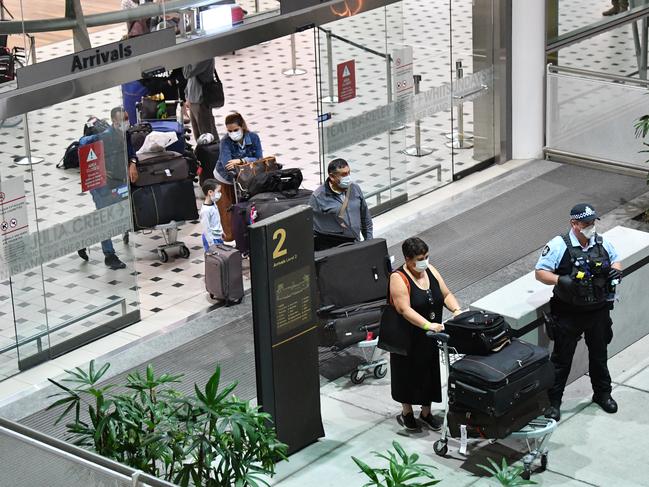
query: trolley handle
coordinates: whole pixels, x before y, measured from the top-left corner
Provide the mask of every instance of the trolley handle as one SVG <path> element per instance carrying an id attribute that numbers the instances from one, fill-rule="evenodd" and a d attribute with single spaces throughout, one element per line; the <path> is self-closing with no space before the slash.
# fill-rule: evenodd
<path id="1" fill-rule="evenodd" d="M 442 343 L 448 343 L 450 337 L 448 334 L 444 333 L 435 333 L 437 332 L 428 331 L 426 334 L 428 337 L 436 340 Z"/>

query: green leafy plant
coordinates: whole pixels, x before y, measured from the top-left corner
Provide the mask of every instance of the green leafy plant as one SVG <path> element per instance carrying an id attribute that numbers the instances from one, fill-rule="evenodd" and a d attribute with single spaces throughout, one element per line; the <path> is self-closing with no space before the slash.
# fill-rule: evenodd
<path id="1" fill-rule="evenodd" d="M 640 138 L 645 139 L 649 133 L 649 115 L 644 115 L 638 119 L 634 125 L 635 133 L 636 138 Z M 649 147 L 649 143 L 643 142 L 643 146 Z M 647 150 L 639 151 L 642 153 L 648 153 L 649 149 L 645 149 Z M 649 174 L 647 177 L 647 184 L 649 184 Z"/>
<path id="2" fill-rule="evenodd" d="M 408 455 L 397 441 L 393 441 L 392 444 L 396 453 L 388 450 L 387 455 L 376 452 L 371 452 L 376 456 L 388 462 L 387 467 L 381 468 L 372 468 L 354 456 L 352 459 L 361 470 L 370 480 L 363 487 L 369 487 L 373 486 L 380 487 L 423 487 L 435 485 L 439 482 L 428 469 L 435 469 L 434 466 L 418 463 L 419 457 L 417 454 Z"/>
<path id="3" fill-rule="evenodd" d="M 60 398 L 47 409 L 64 407 L 56 423 L 71 415 L 73 420 L 65 425 L 73 444 L 91 449 L 104 456 L 183 486 L 192 485 L 210 487 L 269 485 L 265 477 L 274 475 L 276 462 L 286 458 L 287 446 L 277 440 L 270 416 L 233 395 L 236 383 L 220 389 L 220 367 L 216 369 L 203 389 L 194 384 L 195 395 L 186 395 L 172 388 L 183 377 L 164 374 L 156 377 L 152 365 L 148 366 L 144 375 L 137 372 L 130 374 L 122 388 L 126 392 L 115 392 L 116 384 L 100 385 L 100 381 L 111 365 L 107 364 L 97 369 L 93 360 L 87 372 L 79 368 L 68 371 L 69 376 L 61 382 L 50 381 L 63 391 L 53 396 Z"/>
<path id="4" fill-rule="evenodd" d="M 521 475 L 524 471 L 524 467 L 520 466 L 508 465 L 505 458 L 502 459 L 502 464 L 499 466 L 495 461 L 490 458 L 486 458 L 491 465 L 490 467 L 481 464 L 477 466 L 489 473 L 497 481 L 503 486 L 509 487 L 538 484 L 537 482 L 529 480 L 523 479 Z"/>

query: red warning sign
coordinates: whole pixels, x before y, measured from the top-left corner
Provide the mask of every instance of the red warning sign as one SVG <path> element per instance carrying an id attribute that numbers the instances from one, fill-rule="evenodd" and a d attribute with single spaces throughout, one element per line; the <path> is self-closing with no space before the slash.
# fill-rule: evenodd
<path id="1" fill-rule="evenodd" d="M 80 168 L 82 192 L 83 192 L 101 187 L 105 185 L 107 181 L 106 176 L 103 141 L 98 141 L 87 145 L 81 146 L 78 151 Z"/>
<path id="2" fill-rule="evenodd" d="M 338 103 L 350 100 L 356 97 L 355 63 L 354 59 L 337 65 L 338 95 Z"/>

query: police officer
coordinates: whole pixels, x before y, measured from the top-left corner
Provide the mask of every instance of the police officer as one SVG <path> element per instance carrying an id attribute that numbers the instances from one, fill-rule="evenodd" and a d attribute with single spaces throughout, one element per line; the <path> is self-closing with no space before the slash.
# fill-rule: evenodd
<path id="1" fill-rule="evenodd" d="M 596 222 L 599 218 L 592 206 L 582 203 L 573 207 L 570 213 L 570 229 L 567 233 L 553 238 L 544 248 L 535 268 L 535 279 L 545 284 L 554 286 L 553 295 L 550 301 L 551 311 L 554 318 L 554 347 L 551 359 L 555 367 L 555 383 L 548 393 L 551 406 L 545 416 L 559 421 L 561 400 L 570 371 L 573 357 L 578 340 L 584 333 L 589 355 L 589 373 L 594 394 L 592 400 L 608 413 L 617 413 L 617 404 L 611 396 L 611 380 L 607 365 L 607 346 L 612 338 L 612 324 L 610 316 L 615 289 L 622 276 L 621 265 L 618 254 L 612 244 L 596 233 Z"/>

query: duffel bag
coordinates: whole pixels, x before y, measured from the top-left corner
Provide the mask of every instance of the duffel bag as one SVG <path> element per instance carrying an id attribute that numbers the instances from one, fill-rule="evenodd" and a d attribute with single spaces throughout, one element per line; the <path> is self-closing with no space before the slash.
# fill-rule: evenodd
<path id="1" fill-rule="evenodd" d="M 275 158 L 271 156 L 251 162 L 237 165 L 234 170 L 235 176 L 235 181 L 236 189 L 238 192 L 240 200 L 247 200 L 250 196 L 248 189 L 256 175 L 279 170 L 282 168 L 281 164 L 278 164 Z"/>
<path id="2" fill-rule="evenodd" d="M 284 193 L 261 193 L 251 197 L 249 201 L 255 204 L 255 208 L 257 216 L 256 222 L 258 221 L 299 205 L 307 205 L 311 197 L 312 191 L 300 188 L 294 196 L 292 192 Z"/>
<path id="3" fill-rule="evenodd" d="M 138 178 L 134 186 L 147 186 L 161 183 L 184 180 L 190 178 L 188 161 L 180 154 L 170 151 L 158 152 L 144 153 L 139 156 L 136 166 L 138 173 Z"/>
<path id="4" fill-rule="evenodd" d="M 290 192 L 297 192 L 303 180 L 303 176 L 301 170 L 297 168 L 284 169 L 257 174 L 253 179 L 248 187 L 248 195 L 252 196 L 260 193 L 275 192 L 285 193 Z"/>
<path id="5" fill-rule="evenodd" d="M 486 354 L 501 347 L 511 339 L 511 328 L 501 315 L 471 310 L 459 314 L 444 323 L 445 331 L 450 337 L 448 346 L 455 349 L 459 354 L 472 354 L 477 355 Z"/>
<path id="6" fill-rule="evenodd" d="M 161 224 L 166 224 L 172 221 L 176 222 L 198 220 L 198 213 L 192 180 L 186 178 L 185 180 L 133 188 L 131 195 L 131 201 L 133 212 L 135 230 L 149 229 Z"/>

